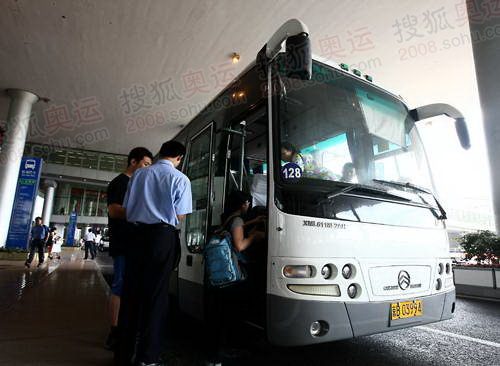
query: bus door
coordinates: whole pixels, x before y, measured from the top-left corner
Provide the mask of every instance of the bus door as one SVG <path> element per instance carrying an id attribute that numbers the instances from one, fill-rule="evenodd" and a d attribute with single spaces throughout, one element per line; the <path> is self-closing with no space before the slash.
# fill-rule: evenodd
<path id="1" fill-rule="evenodd" d="M 211 217 L 211 188 L 213 141 L 213 123 L 211 123 L 192 136 L 188 144 L 185 172 L 191 182 L 193 205 L 193 213 L 187 216 L 181 231 L 181 255 L 178 274 L 179 285 L 179 305 L 184 311 L 193 316 L 199 318 L 203 318 L 203 282 L 204 278 L 203 255 L 203 247 L 207 239 L 207 230 Z"/>
<path id="2" fill-rule="evenodd" d="M 230 128 L 227 145 L 228 151 L 226 164 L 225 203 L 232 191 L 239 190 L 249 193 L 252 197 L 252 207 L 249 211 L 246 220 L 251 220 L 259 216 L 267 216 L 268 212 L 267 194 L 268 188 L 267 162 L 268 146 L 268 127 L 267 111 L 264 106 L 234 121 Z M 242 309 L 247 319 L 253 323 L 263 326 L 265 322 L 265 302 L 266 280 L 267 244 L 267 240 L 252 243 L 244 253 L 248 260 L 247 267 L 249 276 L 248 280 L 249 284 L 246 288 L 250 291 L 245 302 L 247 309 Z M 267 234 L 267 223 L 261 223 L 245 228 L 246 234 L 253 229 L 263 231 Z"/>
<path id="3" fill-rule="evenodd" d="M 265 107 L 259 109 L 237 119 L 232 123 L 228 133 L 225 187 L 225 200 L 233 190 L 241 190 L 250 193 L 254 199 L 251 206 L 267 206 L 267 153 L 268 149 L 267 132 L 267 116 Z"/>

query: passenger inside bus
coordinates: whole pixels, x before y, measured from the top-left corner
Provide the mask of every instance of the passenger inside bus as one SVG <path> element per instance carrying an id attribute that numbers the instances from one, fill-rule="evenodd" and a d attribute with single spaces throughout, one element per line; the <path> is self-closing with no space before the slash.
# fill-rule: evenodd
<path id="1" fill-rule="evenodd" d="M 265 253 L 265 230 L 262 226 L 266 219 L 266 215 L 259 215 L 251 219 L 246 219 L 251 207 L 252 195 L 237 189 L 230 193 L 226 202 L 226 207 L 220 221 L 231 233 L 233 245 L 241 255 L 240 265 L 246 273 L 246 280 L 224 287 L 211 289 L 208 308 L 208 322 L 210 335 L 207 345 L 208 360 L 212 363 L 220 363 L 221 355 L 227 347 L 231 347 L 231 328 L 238 321 L 251 318 L 253 313 L 261 312 L 258 304 L 265 304 L 263 296 L 259 296 L 259 291 L 265 294 L 265 270 L 263 278 L 259 270 L 254 255 L 257 246 L 263 248 Z M 265 263 L 265 254 L 263 258 Z"/>
<path id="2" fill-rule="evenodd" d="M 231 232 L 233 244 L 239 253 L 244 253 L 251 245 L 264 239 L 265 233 L 257 229 L 254 225 L 265 221 L 265 216 L 258 216 L 251 220 L 245 222 L 244 220 L 251 206 L 252 199 L 251 195 L 242 191 L 233 191 L 229 196 L 226 204 L 226 208 L 221 218 L 221 222 L 226 223 L 226 228 Z M 247 228 L 252 227 L 250 231 L 245 232 L 245 228 Z"/>
<path id="3" fill-rule="evenodd" d="M 345 163 L 342 170 L 342 175 L 341 180 L 345 182 L 354 182 L 355 178 L 355 175 L 354 164 L 350 162 L 346 163 Z"/>

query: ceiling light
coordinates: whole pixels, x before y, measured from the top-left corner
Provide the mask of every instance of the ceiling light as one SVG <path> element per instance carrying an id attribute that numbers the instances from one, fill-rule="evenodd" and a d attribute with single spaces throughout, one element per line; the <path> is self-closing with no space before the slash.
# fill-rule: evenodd
<path id="1" fill-rule="evenodd" d="M 235 64 L 239 62 L 240 60 L 240 55 L 238 53 L 234 52 L 231 55 L 231 59 L 233 64 Z"/>

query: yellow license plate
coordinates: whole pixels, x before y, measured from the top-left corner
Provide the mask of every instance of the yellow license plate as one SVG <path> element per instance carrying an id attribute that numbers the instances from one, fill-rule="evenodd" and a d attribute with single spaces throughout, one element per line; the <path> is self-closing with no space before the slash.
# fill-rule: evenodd
<path id="1" fill-rule="evenodd" d="M 423 305 L 422 300 L 415 300 L 413 301 L 399 302 L 391 304 L 391 320 L 403 319 L 415 317 L 423 315 Z"/>

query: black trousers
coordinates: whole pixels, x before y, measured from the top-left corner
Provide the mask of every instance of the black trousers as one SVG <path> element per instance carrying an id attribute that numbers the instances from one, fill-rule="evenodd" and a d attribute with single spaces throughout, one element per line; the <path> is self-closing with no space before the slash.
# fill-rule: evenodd
<path id="1" fill-rule="evenodd" d="M 122 293 L 119 320 L 120 342 L 117 352 L 116 359 L 119 365 L 130 365 L 133 359 L 137 362 L 151 363 L 158 362 L 165 346 L 167 322 L 169 279 L 175 263 L 176 255 L 176 233 L 174 227 L 167 225 L 144 225 L 140 224 L 133 229 L 132 242 L 127 245 L 126 263 L 123 294 Z"/>
<path id="2" fill-rule="evenodd" d="M 36 250 L 38 253 L 38 260 L 40 264 L 44 262 L 44 241 L 40 239 L 33 239 L 30 244 L 30 250 L 28 258 L 25 263 L 30 264 L 33 260 Z"/>
<path id="3" fill-rule="evenodd" d="M 88 252 L 90 251 L 91 258 L 94 259 L 96 255 L 96 246 L 94 242 L 90 241 L 86 241 L 85 244 L 85 255 L 84 259 L 87 259 L 88 257 Z"/>

